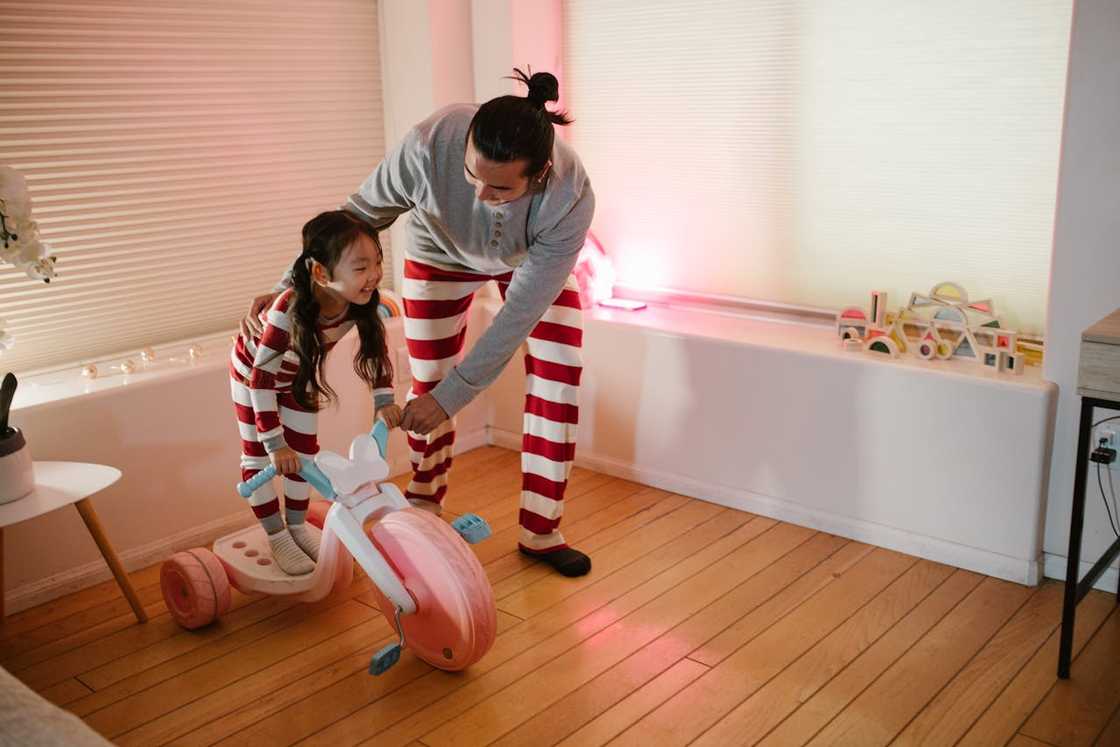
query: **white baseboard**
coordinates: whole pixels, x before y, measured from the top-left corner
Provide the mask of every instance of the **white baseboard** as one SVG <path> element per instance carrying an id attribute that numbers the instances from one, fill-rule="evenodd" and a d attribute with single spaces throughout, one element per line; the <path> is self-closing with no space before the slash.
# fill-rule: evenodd
<path id="1" fill-rule="evenodd" d="M 729 507 L 761 515 L 885 548 L 1022 584 L 1034 586 L 1041 582 L 1042 562 L 1015 558 L 854 518 L 837 515 L 811 508 L 789 501 L 716 484 L 708 483 L 668 472 L 637 467 L 621 461 L 577 450 L 575 464 L 595 471 Z M 488 431 L 490 443 L 514 450 L 521 449 L 522 435 L 490 427 Z M 1115 589 L 1115 573 L 1112 582 Z"/>
<path id="2" fill-rule="evenodd" d="M 243 510 L 238 512 L 135 548 L 118 553 L 124 568 L 130 572 L 162 561 L 179 551 L 193 547 L 209 546 L 216 538 L 250 525 L 254 520 L 250 512 Z M 5 610 L 12 613 L 42 604 L 111 578 L 111 573 L 104 561 L 100 559 L 12 589 L 5 594 Z M 485 428 L 457 434 L 453 452 L 459 454 L 490 444 Z M 411 468 L 406 455 L 402 460 L 394 460 L 392 475 L 402 474 Z"/>
<path id="3" fill-rule="evenodd" d="M 488 428 L 484 427 L 473 431 L 467 432 L 456 432 L 456 439 L 453 449 L 453 454 L 456 455 L 470 451 L 477 448 L 491 445 L 488 434 Z"/>
<path id="4" fill-rule="evenodd" d="M 1065 581 L 1068 557 L 1044 552 L 1044 575 L 1049 578 Z M 1116 593 L 1120 579 L 1120 569 L 1114 564 L 1102 573 L 1095 583 L 1093 588 L 1112 593 Z M 1092 562 L 1081 561 L 1079 578 L 1084 578 L 1095 562 L 1095 558 Z"/>
<path id="5" fill-rule="evenodd" d="M 193 547 L 208 546 L 218 537 L 249 525 L 254 521 L 252 514 L 244 510 L 157 540 L 119 553 L 120 561 L 127 571 L 131 572 L 164 560 L 176 552 Z M 112 574 L 103 559 L 98 560 L 75 567 L 58 574 L 14 588 L 5 595 L 5 607 L 10 613 L 36 606 L 111 578 Z"/>

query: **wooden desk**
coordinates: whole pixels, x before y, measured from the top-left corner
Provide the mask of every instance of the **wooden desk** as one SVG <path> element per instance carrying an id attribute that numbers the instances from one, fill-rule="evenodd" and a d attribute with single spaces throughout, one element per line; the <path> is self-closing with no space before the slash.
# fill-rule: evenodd
<path id="1" fill-rule="evenodd" d="M 1120 537 L 1116 540 L 1083 578 L 1079 579 L 1086 487 L 1091 453 L 1095 446 L 1092 442 L 1093 409 L 1120 410 L 1120 308 L 1086 330 L 1082 335 L 1077 392 L 1081 397 L 1080 425 L 1075 463 L 1075 477 L 1060 645 L 1058 675 L 1062 679 L 1069 678 L 1076 608 L 1098 578 L 1120 552 Z"/>
<path id="2" fill-rule="evenodd" d="M 0 624 L 3 623 L 4 610 L 3 599 L 3 528 L 70 505 L 75 505 L 139 622 L 147 622 L 147 615 L 94 511 L 90 497 L 116 482 L 122 474 L 116 468 L 104 465 L 69 462 L 34 461 L 35 488 L 29 495 L 0 506 Z"/>

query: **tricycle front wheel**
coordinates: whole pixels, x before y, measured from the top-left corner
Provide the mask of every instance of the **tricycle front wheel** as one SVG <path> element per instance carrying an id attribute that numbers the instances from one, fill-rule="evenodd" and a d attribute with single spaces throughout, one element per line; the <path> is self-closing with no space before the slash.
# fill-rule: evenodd
<path id="1" fill-rule="evenodd" d="M 496 606 L 491 585 L 482 566 L 469 546 L 447 523 L 430 513 L 419 509 L 407 509 L 390 513 L 371 527 L 369 535 L 417 602 L 417 613 L 400 617 L 407 645 L 421 659 L 435 667 L 450 671 L 461 671 L 483 657 L 493 644 L 496 633 Z M 377 590 L 380 608 L 392 624 L 395 618 L 395 607 Z"/>

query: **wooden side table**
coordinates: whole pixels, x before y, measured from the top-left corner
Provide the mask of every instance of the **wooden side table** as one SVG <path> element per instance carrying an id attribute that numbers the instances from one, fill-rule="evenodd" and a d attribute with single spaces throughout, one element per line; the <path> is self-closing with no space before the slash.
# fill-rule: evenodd
<path id="1" fill-rule="evenodd" d="M 1086 489 L 1090 454 L 1094 448 L 1092 442 L 1093 409 L 1120 410 L 1120 308 L 1083 332 L 1080 353 L 1078 388 L 1081 404 L 1078 442 L 1075 460 L 1075 477 L 1060 644 L 1058 671 L 1059 679 L 1069 679 L 1076 607 L 1099 577 L 1120 552 L 1120 538 L 1116 539 L 1083 578 L 1079 580 Z"/>
<path id="2" fill-rule="evenodd" d="M 96 464 L 69 462 L 37 461 L 34 463 L 35 489 L 28 495 L 15 501 L 0 505 L 0 625 L 4 617 L 3 582 L 3 529 L 11 525 L 40 516 L 54 510 L 73 504 L 81 516 L 139 622 L 144 623 L 148 618 L 131 583 L 106 535 L 94 510 L 90 497 L 116 482 L 122 473 L 114 467 Z"/>

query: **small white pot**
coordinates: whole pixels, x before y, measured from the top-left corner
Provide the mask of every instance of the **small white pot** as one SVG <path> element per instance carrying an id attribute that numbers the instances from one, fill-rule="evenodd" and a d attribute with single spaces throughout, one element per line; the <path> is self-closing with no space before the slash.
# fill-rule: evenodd
<path id="1" fill-rule="evenodd" d="M 30 450 L 21 431 L 17 429 L 6 437 L 0 437 L 0 504 L 6 503 L 22 498 L 31 493 L 34 488 L 33 464 Z"/>

